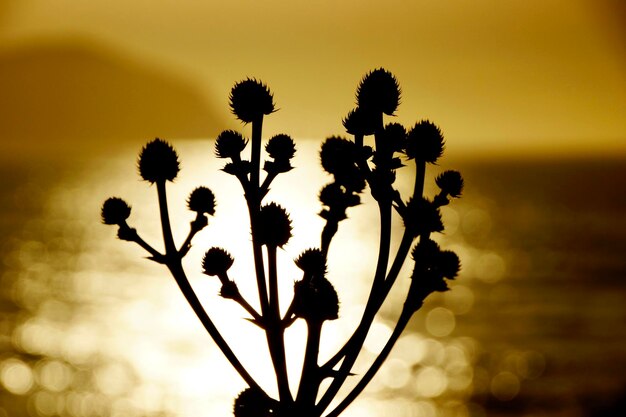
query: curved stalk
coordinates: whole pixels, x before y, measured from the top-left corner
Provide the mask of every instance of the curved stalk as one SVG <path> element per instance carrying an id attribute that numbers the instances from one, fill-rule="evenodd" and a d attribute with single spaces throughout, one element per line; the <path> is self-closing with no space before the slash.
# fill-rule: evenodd
<path id="1" fill-rule="evenodd" d="M 158 198 L 160 211 L 161 223 L 166 251 L 167 266 L 187 301 L 213 340 L 235 369 L 249 386 L 261 390 L 260 386 L 256 382 L 245 369 L 216 327 L 202 306 L 188 280 L 182 267 L 180 256 L 176 249 L 170 225 L 165 183 L 165 181 L 158 181 L 157 186 Z"/>
<path id="2" fill-rule="evenodd" d="M 409 322 L 413 314 L 412 309 L 404 308 L 393 332 L 383 349 L 379 354 L 368 370 L 353 389 L 339 405 L 324 417 L 338 417 L 358 396 L 369 383 L 378 371 L 389 355 L 392 349 Z"/>
<path id="3" fill-rule="evenodd" d="M 375 295 L 380 286 L 384 284 L 388 264 L 390 247 L 391 231 L 391 202 L 380 202 L 379 207 L 381 223 L 379 253 L 375 276 L 369 298 L 364 311 L 361 323 L 372 321 L 378 309 Z M 344 353 L 344 357 L 336 376 L 327 390 L 322 397 L 317 407 L 320 411 L 325 410 L 336 395 L 348 376 L 360 352 L 362 344 L 365 340 L 369 326 L 365 327 L 359 325 L 346 345 Z"/>
<path id="4" fill-rule="evenodd" d="M 271 356 L 276 374 L 280 400 L 290 404 L 293 400 L 289 387 L 284 340 L 284 329 L 280 315 L 278 295 L 276 252 L 277 248 L 274 246 L 267 246 L 268 262 L 268 272 L 270 293 L 269 298 L 269 318 L 266 316 L 266 333 Z"/>
<path id="5" fill-rule="evenodd" d="M 318 364 L 318 358 L 321 335 L 322 322 L 307 322 L 307 339 L 303 366 L 300 383 L 296 400 L 298 409 L 303 413 L 303 417 L 310 417 L 310 413 L 314 408 L 321 380 Z"/>

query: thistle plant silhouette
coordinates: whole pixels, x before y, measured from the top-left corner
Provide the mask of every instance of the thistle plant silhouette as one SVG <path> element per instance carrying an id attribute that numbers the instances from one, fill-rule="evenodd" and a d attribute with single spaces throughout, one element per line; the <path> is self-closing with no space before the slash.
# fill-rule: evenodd
<path id="1" fill-rule="evenodd" d="M 263 119 L 276 111 L 273 96 L 266 85 L 256 79 L 247 79 L 235 84 L 230 94 L 231 111 L 240 121 L 251 125 L 251 140 L 246 139 L 240 132 L 226 130 L 216 137 L 215 156 L 228 160 L 222 170 L 239 180 L 248 208 L 260 312 L 246 301 L 227 272 L 235 260 L 224 248 L 214 247 L 207 250 L 202 261 L 203 274 L 217 277 L 221 283 L 221 296 L 239 303 L 266 337 L 278 388 L 278 398 L 271 398 L 242 365 L 201 305 L 183 269 L 182 260 L 189 250 L 194 236 L 208 225 L 208 217 L 215 213 L 215 196 L 209 188 L 199 186 L 188 196 L 187 207 L 197 215 L 191 222 L 187 237 L 179 247 L 175 245 L 169 219 L 166 187 L 179 173 L 178 155 L 170 144 L 160 139 L 152 140 L 141 150 L 138 163 L 139 173 L 145 181 L 156 185 L 164 243 L 163 254 L 146 242 L 127 223 L 132 208 L 118 196 L 107 199 L 102 206 L 102 223 L 118 226 L 118 239 L 137 243 L 150 254 L 149 259 L 167 267 L 193 310 L 211 337 L 248 386 L 234 401 L 234 417 L 337 417 L 359 395 L 380 368 L 413 315 L 429 294 L 448 290 L 447 280 L 455 279 L 460 268 L 459 258 L 453 252 L 441 249 L 430 236 L 444 229 L 439 209 L 461 195 L 464 181 L 458 171 L 445 171 L 434 179 L 440 190 L 431 200 L 423 195 L 426 165 L 436 163 L 443 153 L 444 141 L 440 129 L 430 121 L 421 120 L 408 130 L 398 123 L 384 124 L 384 116 L 393 116 L 399 104 L 401 92 L 397 79 L 382 67 L 366 74 L 357 87 L 357 107 L 344 118 L 343 124 L 351 139 L 332 135 L 322 143 L 320 153 L 322 167 L 334 180 L 321 189 L 319 199 L 323 207 L 319 214 L 325 221 L 318 247 L 307 249 L 293 261 L 302 272 L 302 278 L 294 283 L 291 303 L 282 316 L 279 303 L 277 253 L 293 236 L 290 215 L 277 203 L 264 201 L 273 179 L 292 170 L 291 161 L 296 151 L 294 140 L 284 133 L 271 137 L 264 146 L 268 158 L 261 167 Z M 380 222 L 379 251 L 368 300 L 359 324 L 335 355 L 322 364 L 318 356 L 323 323 L 339 318 L 339 296 L 327 276 L 327 257 L 331 243 L 349 209 L 361 203 L 361 196 L 367 189 L 378 206 Z M 364 375 L 354 376 L 352 370 L 376 315 L 392 288 L 409 253 L 413 264 L 411 280 L 401 314 L 389 339 Z M 297 392 L 293 394 L 289 387 L 284 338 L 285 331 L 299 318 L 307 324 L 307 337 L 302 370 Z M 405 166 L 401 158 L 416 165 L 413 194 L 405 199 L 394 186 L 397 175 Z M 402 219 L 404 227 L 399 246 L 392 257 L 391 248 L 392 218 L 395 214 Z M 329 410 L 331 403 L 349 377 L 358 380 L 350 392 Z M 241 156 L 250 141 L 250 159 Z M 321 382 L 329 378 L 330 384 L 321 393 Z M 367 136 L 373 136 L 373 146 L 364 144 Z"/>

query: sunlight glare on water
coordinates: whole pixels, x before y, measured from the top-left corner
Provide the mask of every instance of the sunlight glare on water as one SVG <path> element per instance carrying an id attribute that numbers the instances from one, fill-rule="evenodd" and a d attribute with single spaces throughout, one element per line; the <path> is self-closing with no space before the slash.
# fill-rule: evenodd
<path id="1" fill-rule="evenodd" d="M 165 268 L 144 259 L 147 255 L 135 245 L 115 239 L 115 229 L 99 224 L 100 206 L 109 195 L 125 198 L 133 208 L 129 224 L 159 250 L 160 229 L 155 189 L 137 178 L 134 150 L 100 164 L 96 170 L 49 191 L 44 219 L 33 220 L 29 226 L 43 233 L 42 241 L 26 239 L 12 259 L 21 266 L 12 291 L 15 301 L 24 311 L 13 335 L 13 343 L 36 359 L 31 365 L 17 358 L 0 358 L 0 384 L 14 395 L 30 394 L 33 413 L 43 417 L 61 415 L 210 417 L 231 415 L 233 398 L 246 386 L 212 342 L 185 301 Z M 258 310 L 247 211 L 237 181 L 219 170 L 224 163 L 213 156 L 211 145 L 201 141 L 176 144 L 183 165 L 179 178 L 167 188 L 175 239 L 182 241 L 193 217 L 184 206 L 188 193 L 199 185 L 211 187 L 217 198 L 216 216 L 209 219 L 209 226 L 198 235 L 184 262 L 191 282 L 205 308 L 246 368 L 272 396 L 277 394 L 264 334 L 248 320 L 238 305 L 219 297 L 219 281 L 201 274 L 201 255 L 212 246 L 221 246 L 234 255 L 235 262 L 228 275 L 238 283 L 241 293 Z M 369 390 L 343 414 L 348 417 L 381 416 L 453 416 L 458 408 L 444 405 L 467 398 L 472 389 L 472 345 L 454 337 L 455 315 L 470 312 L 475 298 L 470 288 L 459 284 L 438 306 L 428 307 L 413 320 L 426 323 L 424 332 L 412 327 L 401 340 Z M 368 201 L 350 211 L 350 219 L 342 223 L 329 258 L 329 277 L 340 296 L 340 319 L 325 325 L 319 361 L 327 360 L 346 340 L 358 323 L 366 301 L 377 251 L 376 211 Z M 317 193 L 329 179 L 318 166 L 318 142 L 300 142 L 294 171 L 277 179 L 265 201 L 275 200 L 291 212 L 294 236 L 278 256 L 282 312 L 290 302 L 293 284 L 302 274 L 292 261 L 305 249 L 318 246 L 322 225 Z M 375 322 L 362 355 L 372 361 L 390 335 L 402 301 L 403 291 L 394 291 L 382 317 Z M 291 385 L 295 391 L 304 353 L 305 326 L 298 321 L 286 333 Z M 488 214 L 478 211 L 463 214 L 448 208 L 443 215 L 451 227 L 449 237 L 462 226 L 474 233 L 489 226 Z M 483 254 L 474 268 L 486 283 L 502 278 L 505 263 L 496 253 Z M 512 396 L 515 388 L 508 374 L 499 374 L 491 386 L 495 396 Z M 470 259 L 469 249 L 457 243 L 462 259 Z M 364 373 L 366 364 L 359 360 L 357 372 Z M 408 278 L 402 277 L 398 285 L 406 289 Z"/>

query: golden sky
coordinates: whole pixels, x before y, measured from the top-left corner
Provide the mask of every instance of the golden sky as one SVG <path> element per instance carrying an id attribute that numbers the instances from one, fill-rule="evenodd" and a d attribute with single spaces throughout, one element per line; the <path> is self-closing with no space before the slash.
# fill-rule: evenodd
<path id="1" fill-rule="evenodd" d="M 322 1 L 94 0 L 17 0 L 0 2 L 0 134 L 3 145 L 13 149 L 33 145 L 67 146 L 121 138 L 142 143 L 154 135 L 168 138 L 211 137 L 224 127 L 241 127 L 228 113 L 227 96 L 234 81 L 254 76 L 270 84 L 280 111 L 266 121 L 267 133 L 283 131 L 297 137 L 320 138 L 342 132 L 341 119 L 354 105 L 354 89 L 365 71 L 382 66 L 396 74 L 404 91 L 397 120 L 408 125 L 422 118 L 430 118 L 443 128 L 451 154 L 531 153 L 549 155 L 587 152 L 600 153 L 626 153 L 626 7 L 622 0 L 456 0 L 444 1 L 368 0 Z"/>

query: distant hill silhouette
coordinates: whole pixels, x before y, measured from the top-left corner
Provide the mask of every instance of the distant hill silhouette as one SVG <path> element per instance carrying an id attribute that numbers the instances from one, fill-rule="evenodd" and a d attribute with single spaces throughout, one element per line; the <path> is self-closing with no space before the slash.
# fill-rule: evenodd
<path id="1" fill-rule="evenodd" d="M 224 126 L 205 98 L 189 83 L 92 43 L 77 41 L 64 41 L 0 51 L 0 150 L 27 151 L 89 151 L 107 149 L 114 142 L 136 142 L 140 144 L 157 136 L 167 138 L 206 137 L 217 133 Z"/>

